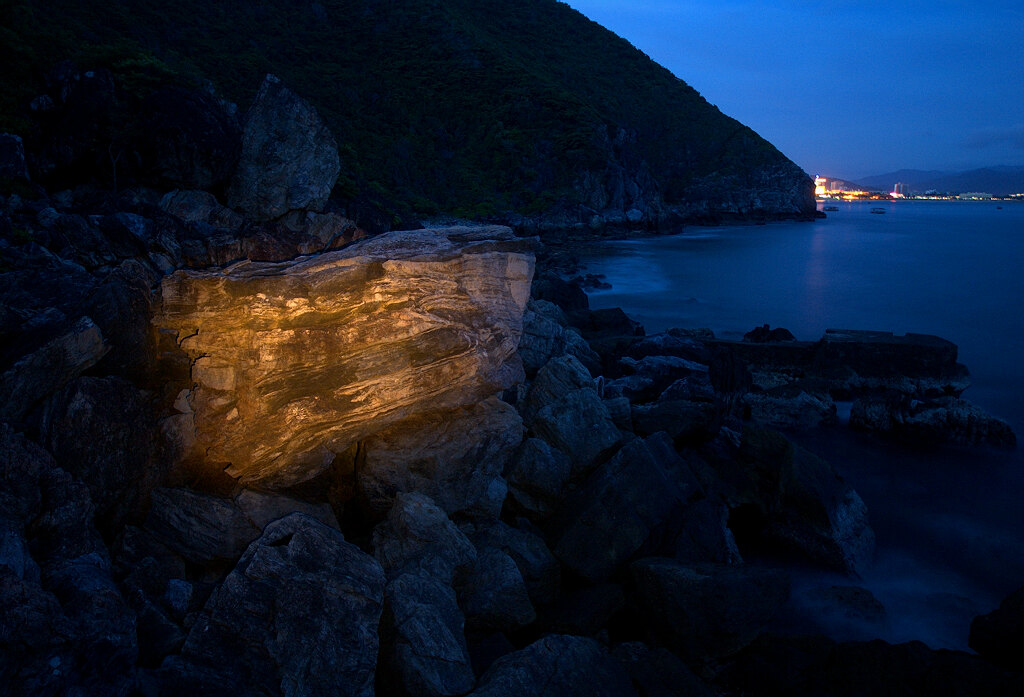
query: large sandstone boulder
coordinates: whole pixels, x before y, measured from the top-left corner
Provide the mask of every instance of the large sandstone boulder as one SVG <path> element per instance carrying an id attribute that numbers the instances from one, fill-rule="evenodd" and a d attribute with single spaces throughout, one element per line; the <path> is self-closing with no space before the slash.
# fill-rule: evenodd
<path id="1" fill-rule="evenodd" d="M 191 359 L 194 388 L 188 398 L 195 419 L 197 452 L 202 460 L 247 483 L 259 482 L 263 489 L 294 485 L 324 472 L 336 455 L 355 442 L 411 417 L 475 404 L 517 383 L 523 372 L 516 355 L 534 264 L 530 241 L 517 239 L 507 227 L 484 227 L 387 233 L 333 252 L 283 263 L 240 263 L 221 270 L 181 271 L 163 279 L 161 311 L 154 320 L 158 327 L 177 331 L 178 343 Z"/>
<path id="2" fill-rule="evenodd" d="M 340 173 L 340 161 L 336 141 L 315 109 L 282 84 L 278 78 L 268 73 L 246 118 L 238 166 L 228 192 L 228 204 L 254 219 L 267 220 L 278 218 L 293 210 L 322 210 Z"/>
<path id="3" fill-rule="evenodd" d="M 375 669 L 378 656 L 378 626 L 383 606 L 385 578 L 378 562 L 345 540 L 341 533 L 304 514 L 295 513 L 268 525 L 262 536 L 251 544 L 236 566 L 210 598 L 192 628 L 180 656 L 169 658 L 162 666 L 163 693 L 202 695 L 246 694 L 373 695 Z"/>

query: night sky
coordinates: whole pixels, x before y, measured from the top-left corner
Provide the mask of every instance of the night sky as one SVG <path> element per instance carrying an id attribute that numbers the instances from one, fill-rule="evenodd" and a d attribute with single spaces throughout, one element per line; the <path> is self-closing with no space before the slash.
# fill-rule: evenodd
<path id="1" fill-rule="evenodd" d="M 852 179 L 902 169 L 962 170 L 995 165 L 1024 165 L 1024 5 L 1018 0 L 1003 2 L 959 2 L 904 0 L 847 2 L 763 1 L 611 0 L 569 0 L 569 5 L 624 38 L 699 91 L 713 105 L 757 131 L 808 172 Z"/>

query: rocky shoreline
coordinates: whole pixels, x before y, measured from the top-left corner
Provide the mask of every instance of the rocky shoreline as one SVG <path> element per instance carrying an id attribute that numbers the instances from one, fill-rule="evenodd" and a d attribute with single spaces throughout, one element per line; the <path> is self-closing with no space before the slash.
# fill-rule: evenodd
<path id="1" fill-rule="evenodd" d="M 967 378 L 951 343 L 932 337 L 834 331 L 817 342 L 798 342 L 764 327 L 744 342 L 721 342 L 702 329 L 650 335 L 619 310 L 591 310 L 580 284 L 566 280 L 537 241 L 501 226 L 451 227 L 370 236 L 324 205 L 323 191 L 337 174 L 326 139 L 275 131 L 277 123 L 317 124 L 301 100 L 272 84 L 256 105 L 288 119 L 250 119 L 246 142 L 286 143 L 299 168 L 240 167 L 230 187 L 231 209 L 205 191 L 6 195 L 0 203 L 0 335 L 0 481 L 0 681 L 6 694 L 217 695 L 225 694 L 536 695 L 1015 694 L 1024 690 L 1024 677 L 1007 653 L 1021 633 L 1020 591 L 970 629 L 975 655 L 925 647 L 765 633 L 791 592 L 785 572 L 744 558 L 782 556 L 849 575 L 850 586 L 819 589 L 826 608 L 876 608 L 856 585 L 857 571 L 870 563 L 874 540 L 865 503 L 828 463 L 792 442 L 779 429 L 812 428 L 835 417 L 834 399 L 857 399 L 856 426 L 929 445 L 1013 446 L 1010 428 L 959 399 Z"/>

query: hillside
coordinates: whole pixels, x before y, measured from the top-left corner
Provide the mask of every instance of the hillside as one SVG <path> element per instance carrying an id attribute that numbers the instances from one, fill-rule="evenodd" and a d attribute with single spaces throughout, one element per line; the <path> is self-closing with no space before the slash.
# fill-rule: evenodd
<path id="1" fill-rule="evenodd" d="M 750 129 L 724 115 L 683 82 L 623 40 L 555 0 L 506 3 L 495 0 L 408 0 L 391 4 L 357 0 L 225 2 L 130 0 L 104 5 L 54 0 L 44 7 L 26 0 L 3 3 L 0 48 L 7 80 L 0 105 L 0 129 L 31 135 L 29 100 L 44 91 L 46 74 L 62 59 L 74 60 L 81 68 L 109 67 L 121 89 L 139 96 L 169 81 L 195 86 L 207 85 L 245 111 L 265 73 L 275 73 L 319 110 L 337 137 L 344 163 L 335 198 L 366 201 L 421 216 L 442 213 L 510 219 L 525 215 L 555 224 L 664 226 L 681 219 L 802 217 L 814 210 L 810 182 L 801 170 Z"/>

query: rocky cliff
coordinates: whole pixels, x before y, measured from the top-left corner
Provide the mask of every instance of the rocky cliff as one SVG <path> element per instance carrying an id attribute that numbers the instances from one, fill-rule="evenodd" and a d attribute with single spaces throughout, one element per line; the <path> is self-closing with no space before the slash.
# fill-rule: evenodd
<path id="1" fill-rule="evenodd" d="M 966 424 L 971 438 L 979 433 L 977 414 L 945 404 L 965 376 L 952 345 L 939 339 L 841 333 L 820 344 L 729 344 L 699 330 L 650 335 L 620 311 L 590 311 L 583 290 L 548 269 L 534 278 L 536 243 L 498 225 L 395 232 L 369 237 L 336 212 L 316 211 L 333 166 L 330 138 L 313 138 L 249 115 L 242 138 L 263 144 L 242 169 L 259 206 L 229 210 L 208 190 L 47 191 L 28 180 L 20 140 L 4 140 L 15 182 L 0 199 L 0 692 L 15 695 L 377 695 L 395 697 L 480 695 L 827 694 L 1021 694 L 1024 679 L 1006 649 L 1020 633 L 1019 593 L 977 624 L 971 641 L 982 656 L 879 642 L 837 644 L 821 637 L 771 637 L 764 630 L 788 612 L 789 579 L 775 564 L 782 558 L 847 576 L 851 585 L 872 562 L 874 537 L 863 501 L 830 465 L 769 427 L 814 427 L 833 390 L 862 391 L 869 421 L 911 422 L 900 410 L 928 405 L 941 423 Z M 865 588 L 817 587 L 825 612 L 884 611 Z M 272 82 L 263 97 L 312 124 L 316 113 Z M 913 427 L 915 439 L 935 446 L 942 429 Z M 272 199 L 288 210 L 271 221 L 262 204 Z"/>

